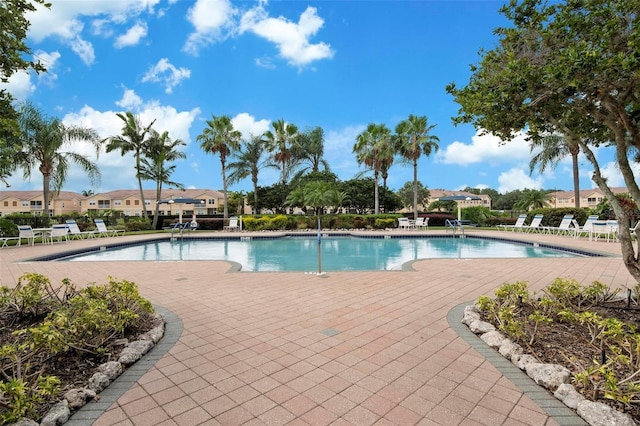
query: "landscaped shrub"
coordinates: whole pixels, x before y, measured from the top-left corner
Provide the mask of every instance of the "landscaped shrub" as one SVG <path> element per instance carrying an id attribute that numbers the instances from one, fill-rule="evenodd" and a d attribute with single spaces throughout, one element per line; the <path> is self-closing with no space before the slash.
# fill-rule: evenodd
<path id="1" fill-rule="evenodd" d="M 470 222 L 479 226 L 485 226 L 486 222 L 489 218 L 493 217 L 494 215 L 489 208 L 482 206 L 474 206 L 470 207 L 462 208 L 461 213 L 462 219 L 469 220 Z"/>
<path id="2" fill-rule="evenodd" d="M 134 282 L 111 280 L 105 285 L 91 284 L 83 289 L 77 290 L 68 279 L 64 279 L 59 287 L 52 286 L 48 278 L 40 274 L 28 273 L 21 277 L 14 288 L 0 287 L 0 330 L 3 343 L 0 347 L 0 423 L 10 423 L 25 417 L 35 419 L 40 418 L 52 402 L 60 399 L 62 390 L 60 378 L 48 372 L 64 371 L 65 365 L 87 357 L 89 364 L 96 365 L 107 360 L 112 349 L 111 342 L 130 333 L 147 330 L 145 326 L 154 323 L 152 305 L 141 297 Z M 8 334 L 7 330 L 17 329 L 14 333 Z"/>
<path id="3" fill-rule="evenodd" d="M 572 373 L 572 383 L 580 393 L 591 399 L 611 404 L 618 409 L 623 409 L 638 419 L 640 411 L 640 336 L 637 326 L 637 314 L 640 285 L 630 291 L 627 300 L 615 299 L 620 289 L 612 289 L 598 280 L 587 286 L 581 286 L 575 279 L 557 278 L 540 293 L 530 293 L 525 282 L 506 283 L 495 291 L 495 297 L 481 296 L 476 303 L 481 311 L 483 319 L 490 322 L 511 339 L 519 343 L 542 362 L 563 363 Z"/>
<path id="4" fill-rule="evenodd" d="M 153 230 L 152 226 L 151 221 L 145 218 L 139 218 L 131 219 L 124 224 L 124 229 L 128 232 L 142 231 Z"/>
<path id="5" fill-rule="evenodd" d="M 377 218 L 379 219 L 375 219 L 374 226 L 375 229 L 381 229 L 394 228 L 396 227 L 397 219 L 393 218 Z"/>
<path id="6" fill-rule="evenodd" d="M 15 237 L 19 235 L 19 232 L 16 224 L 12 221 L 6 219 L 0 218 L 0 236 L 9 237 Z"/>

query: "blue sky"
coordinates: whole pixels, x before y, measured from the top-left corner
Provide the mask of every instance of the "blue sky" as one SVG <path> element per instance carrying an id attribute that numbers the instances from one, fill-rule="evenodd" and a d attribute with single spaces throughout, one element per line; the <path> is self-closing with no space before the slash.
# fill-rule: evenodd
<path id="1" fill-rule="evenodd" d="M 492 30 L 507 23 L 498 11 L 503 2 L 487 0 L 455 1 L 331 1 L 117 0 L 105 1 L 53 0 L 51 10 L 41 9 L 28 16 L 32 23 L 28 40 L 32 53 L 48 67 L 48 74 L 17 73 L 6 87 L 17 99 L 33 101 L 45 113 L 62 119 L 66 123 L 94 127 L 103 138 L 119 134 L 122 126 L 116 112 L 133 111 L 145 125 L 155 119 L 154 128 L 186 142 L 186 160 L 179 161 L 172 179 L 190 188 L 222 189 L 219 157 L 202 152 L 196 138 L 212 115 L 229 115 L 244 137 L 269 130 L 271 121 L 282 119 L 304 129 L 321 126 L 325 133 L 325 154 L 333 172 L 346 181 L 361 171 L 352 152 L 356 137 L 370 123 L 385 124 L 392 129 L 410 114 L 426 115 L 440 141 L 440 151 L 419 161 L 419 179 L 427 188 L 460 189 L 467 186 L 494 188 L 501 192 L 527 188 L 573 189 L 569 158 L 551 172 L 529 175 L 530 152 L 523 136 L 505 144 L 492 135 L 482 136 L 471 126 L 453 126 L 451 119 L 459 109 L 444 87 L 452 81 L 462 87 L 469 79 L 469 64 L 477 63 L 480 48 L 491 49 L 497 42 Z M 80 170 L 72 170 L 64 189 L 77 192 L 92 189 L 96 192 L 136 188 L 133 157 L 102 153 L 97 160 L 103 174 L 100 186 L 92 187 Z M 597 157 L 612 186 L 623 186 L 611 152 L 600 149 Z M 412 179 L 412 167 L 397 163 L 390 168 L 389 187 L 395 190 Z M 12 189 L 41 189 L 42 177 L 35 172 L 27 183 L 19 172 L 9 179 Z M 586 189 L 594 186 L 590 179 L 591 165 L 581 158 L 581 186 Z M 280 178 L 277 169 L 261 171 L 260 185 L 271 185 Z M 249 179 L 228 188 L 234 190 L 252 189 Z M 74 145 L 73 149 L 93 156 L 90 148 Z M 153 182 L 145 182 L 145 188 L 154 188 Z"/>

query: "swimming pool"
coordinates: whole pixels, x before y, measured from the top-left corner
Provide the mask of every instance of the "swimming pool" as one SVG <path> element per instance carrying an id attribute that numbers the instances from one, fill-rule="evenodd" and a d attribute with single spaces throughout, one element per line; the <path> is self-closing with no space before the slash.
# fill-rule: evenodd
<path id="1" fill-rule="evenodd" d="M 404 264 L 413 260 L 435 258 L 463 259 L 484 258 L 523 258 L 576 257 L 584 254 L 538 246 L 534 244 L 492 238 L 470 237 L 464 238 L 440 237 L 384 238 L 368 238 L 344 236 L 330 236 L 321 238 L 322 271 L 400 270 Z M 317 238 L 309 236 L 301 237 L 288 237 L 274 238 L 243 237 L 231 239 L 190 238 L 171 240 L 160 240 L 102 248 L 95 251 L 68 256 L 57 260 L 78 261 L 175 261 L 198 260 L 223 260 L 236 262 L 242 265 L 242 271 L 318 271 Z"/>

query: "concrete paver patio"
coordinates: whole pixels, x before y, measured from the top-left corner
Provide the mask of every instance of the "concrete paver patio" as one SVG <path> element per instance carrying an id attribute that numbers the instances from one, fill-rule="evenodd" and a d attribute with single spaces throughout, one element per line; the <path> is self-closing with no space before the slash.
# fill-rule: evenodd
<path id="1" fill-rule="evenodd" d="M 507 281 L 526 280 L 534 290 L 543 288 L 557 277 L 572 277 L 587 285 L 595 279 L 613 287 L 631 287 L 636 284 L 619 258 L 620 244 L 559 236 L 490 231 L 470 231 L 482 235 L 524 239 L 608 252 L 614 257 L 533 259 L 416 260 L 412 265 L 413 271 L 359 272 L 331 272 L 322 277 L 300 273 L 229 272 L 230 264 L 216 261 L 169 262 L 32 262 L 24 260 L 53 252 L 117 241 L 137 240 L 151 237 L 131 236 L 75 241 L 67 243 L 4 248 L 0 250 L 0 284 L 12 286 L 25 271 L 46 274 L 55 284 L 66 276 L 78 285 L 106 281 L 108 276 L 135 282 L 145 298 L 177 315 L 184 329 L 174 345 L 93 423 L 97 425 L 323 425 L 327 424 L 380 425 L 554 425 L 559 423 L 455 332 L 447 320 L 449 310 L 482 294 L 493 294 L 494 289 Z"/>

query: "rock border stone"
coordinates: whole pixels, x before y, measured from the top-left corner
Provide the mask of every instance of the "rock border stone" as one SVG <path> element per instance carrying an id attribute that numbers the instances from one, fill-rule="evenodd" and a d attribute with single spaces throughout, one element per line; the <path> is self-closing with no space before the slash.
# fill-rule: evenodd
<path id="1" fill-rule="evenodd" d="M 585 421 L 591 426 L 605 426 L 609 425 L 624 426 L 635 426 L 636 423 L 631 415 L 617 411 L 609 405 L 594 401 L 588 400 L 576 390 L 570 383 L 571 373 L 566 367 L 556 364 L 541 363 L 534 357 L 523 353 L 522 347 L 497 331 L 493 325 L 480 319 L 482 314 L 476 304 L 464 306 L 461 323 L 465 325 L 484 342 L 513 364 L 523 371 L 537 384 L 552 392 L 554 397 L 561 401 L 564 405 L 573 410 Z"/>
<path id="2" fill-rule="evenodd" d="M 110 361 L 100 365 L 85 387 L 72 389 L 66 392 L 62 400 L 50 408 L 43 418 L 40 423 L 29 419 L 24 419 L 12 424 L 16 426 L 59 426 L 64 424 L 67 426 L 86 425 L 95 420 L 114 402 L 123 394 L 167 352 L 176 342 L 182 332 L 182 322 L 175 314 L 161 307 L 155 306 L 156 316 L 162 321 L 159 325 L 139 336 L 137 340 L 129 342 L 125 339 L 121 339 L 117 343 L 126 346 L 121 353 L 117 361 Z M 125 386 L 117 386 L 114 382 L 122 382 Z"/>

